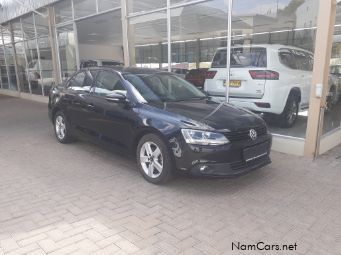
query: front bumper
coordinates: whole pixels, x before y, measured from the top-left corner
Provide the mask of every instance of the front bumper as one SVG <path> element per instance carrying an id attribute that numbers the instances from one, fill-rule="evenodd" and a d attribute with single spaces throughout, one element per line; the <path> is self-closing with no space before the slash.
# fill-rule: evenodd
<path id="1" fill-rule="evenodd" d="M 239 107 L 247 109 L 253 112 L 270 113 L 280 114 L 282 111 L 282 109 L 274 109 L 274 108 L 269 102 L 269 101 L 262 99 L 239 98 L 234 98 L 232 97 L 230 98 L 229 99 L 229 103 Z M 255 104 L 258 103 L 269 103 L 271 107 L 267 108 L 259 107 Z M 225 97 L 212 96 L 213 99 L 220 101 L 225 101 Z"/>
<path id="2" fill-rule="evenodd" d="M 184 141 L 180 141 L 181 154 L 178 152 L 175 158 L 176 165 L 180 172 L 186 172 L 196 176 L 227 177 L 232 177 L 241 175 L 257 169 L 271 163 L 270 153 L 272 142 L 272 138 L 271 134 L 267 133 L 259 137 L 254 141 L 250 140 L 242 141 L 235 141 L 223 146 L 209 146 L 189 145 Z M 261 152 L 255 151 L 254 157 L 247 159 L 245 157 L 246 151 L 252 148 L 257 148 L 259 147 L 263 148 Z"/>
<path id="3" fill-rule="evenodd" d="M 197 164 L 191 168 L 190 173 L 195 176 L 199 176 L 222 177 L 235 177 L 246 174 L 252 171 L 260 168 L 271 163 L 271 158 L 267 155 L 262 157 L 248 162 L 244 161 L 235 162 L 229 163 L 201 163 Z"/>

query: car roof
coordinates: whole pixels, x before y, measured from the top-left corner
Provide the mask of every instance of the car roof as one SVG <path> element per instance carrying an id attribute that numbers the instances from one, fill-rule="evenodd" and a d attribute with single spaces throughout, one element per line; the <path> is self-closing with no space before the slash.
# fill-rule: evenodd
<path id="1" fill-rule="evenodd" d="M 290 49 L 303 51 L 311 54 L 313 53 L 309 51 L 304 49 L 289 45 L 277 44 L 248 44 L 246 45 L 235 45 L 230 48 L 234 48 L 249 47 L 255 48 L 256 47 L 260 47 L 277 50 L 280 49 L 285 48 Z M 226 47 L 221 47 L 216 50 L 222 50 L 226 49 Z"/>

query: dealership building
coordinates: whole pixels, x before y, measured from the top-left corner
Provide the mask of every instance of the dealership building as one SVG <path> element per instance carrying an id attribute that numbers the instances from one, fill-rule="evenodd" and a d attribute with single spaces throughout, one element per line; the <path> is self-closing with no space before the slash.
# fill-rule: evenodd
<path id="1" fill-rule="evenodd" d="M 193 70 L 200 74 L 209 72 L 216 54 L 221 49 L 237 56 L 250 56 L 253 48 L 261 48 L 270 51 L 276 46 L 281 64 L 286 67 L 276 72 L 279 82 L 284 77 L 294 77 L 290 83 L 298 98 L 310 102 L 300 109 L 295 124 L 289 128 L 276 125 L 275 116 L 266 114 L 270 131 L 274 134 L 273 149 L 282 152 L 311 157 L 320 155 L 341 143 L 341 8 L 335 0 L 164 0 L 0 0 L 0 94 L 8 95 L 47 103 L 50 88 L 71 76 L 86 61 L 93 60 L 97 63 L 122 63 L 122 65 L 167 70 L 185 78 Z M 222 84 L 232 69 L 238 74 L 238 67 L 234 61 L 227 61 L 225 56 L 225 63 L 220 68 L 226 69 Z M 257 66 L 256 71 L 271 71 L 270 62 Z M 268 76 L 258 83 L 266 87 Z M 233 103 L 235 88 L 231 88 L 230 98 Z M 275 101 L 282 95 L 276 95 L 269 100 Z M 238 78 L 240 87 L 243 83 L 243 78 Z M 239 70 L 250 68 L 246 65 Z"/>

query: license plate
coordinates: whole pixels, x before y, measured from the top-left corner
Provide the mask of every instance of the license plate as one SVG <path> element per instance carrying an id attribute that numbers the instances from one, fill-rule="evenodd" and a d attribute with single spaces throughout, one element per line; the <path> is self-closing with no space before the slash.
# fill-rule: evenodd
<path id="1" fill-rule="evenodd" d="M 230 80 L 230 84 L 229 87 L 240 87 L 241 85 L 241 81 L 239 80 Z M 224 85 L 225 86 L 227 86 L 227 82 L 225 80 Z"/>
<path id="2" fill-rule="evenodd" d="M 243 158 L 246 162 L 254 160 L 259 158 L 268 154 L 269 144 L 270 143 L 264 143 L 250 147 L 247 148 L 243 150 Z"/>

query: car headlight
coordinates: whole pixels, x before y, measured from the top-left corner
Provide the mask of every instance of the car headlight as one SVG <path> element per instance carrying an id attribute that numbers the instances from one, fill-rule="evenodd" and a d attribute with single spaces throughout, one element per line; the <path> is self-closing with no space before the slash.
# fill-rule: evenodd
<path id="1" fill-rule="evenodd" d="M 190 144 L 205 145 L 221 145 L 229 143 L 229 141 L 223 134 L 214 132 L 205 131 L 188 129 L 182 129 L 181 131 L 186 142 L 186 143 Z"/>

